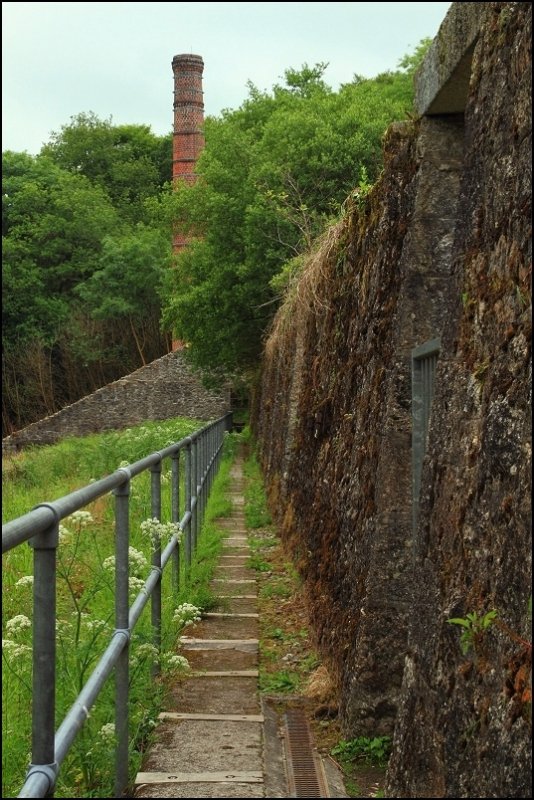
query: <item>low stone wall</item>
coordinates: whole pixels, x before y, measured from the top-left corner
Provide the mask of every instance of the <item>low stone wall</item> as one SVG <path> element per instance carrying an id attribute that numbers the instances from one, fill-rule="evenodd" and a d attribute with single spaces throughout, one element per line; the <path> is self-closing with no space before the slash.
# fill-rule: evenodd
<path id="1" fill-rule="evenodd" d="M 50 444 L 68 436 L 82 436 L 109 429 L 119 429 L 142 423 L 147 420 L 162 420 L 180 416 L 203 420 L 215 419 L 230 410 L 230 391 L 217 393 L 205 389 L 200 378 L 187 363 L 183 354 L 178 351 L 166 355 L 122 378 L 107 385 L 50 416 L 28 426 L 3 439 L 2 444 L 3 451 L 20 449 L 25 446 Z"/>

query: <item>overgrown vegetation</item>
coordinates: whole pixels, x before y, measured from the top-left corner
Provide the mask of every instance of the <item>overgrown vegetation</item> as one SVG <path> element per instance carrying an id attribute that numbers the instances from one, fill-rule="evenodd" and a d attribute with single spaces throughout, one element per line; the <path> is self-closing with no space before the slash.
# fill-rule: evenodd
<path id="1" fill-rule="evenodd" d="M 35 156 L 9 151 L 3 153 L 3 329 L 2 410 L 3 436 L 56 410 L 169 351 L 171 332 L 189 343 L 191 359 L 217 377 L 230 374 L 238 385 L 256 363 L 264 335 L 285 285 L 320 232 L 341 213 L 344 200 L 355 188 L 360 201 L 381 170 L 381 138 L 390 121 L 404 119 L 412 109 L 412 76 L 426 46 L 424 42 L 394 70 L 369 79 L 356 75 L 335 93 L 324 80 L 327 64 L 285 70 L 285 82 L 263 92 L 250 83 L 248 97 L 239 108 L 205 119 L 206 147 L 198 166 L 200 181 L 194 186 L 171 187 L 172 136 L 157 137 L 147 125 L 114 125 L 90 112 L 75 114 Z M 171 232 L 178 225 L 193 239 L 172 270 Z"/>
<path id="2" fill-rule="evenodd" d="M 145 204 L 148 197 L 159 194 L 171 175 L 171 136 L 157 137 L 144 125 L 115 126 L 91 113 L 80 113 L 54 135 L 38 156 L 8 151 L 2 153 L 3 188 L 2 229 L 3 259 L 2 292 L 3 341 L 2 408 L 3 435 L 51 412 L 169 351 L 168 343 L 160 330 L 161 278 L 170 263 L 170 244 L 167 234 L 154 226 Z"/>
<path id="3" fill-rule="evenodd" d="M 460 637 L 460 649 L 465 656 L 473 647 L 474 650 L 488 628 L 495 622 L 497 615 L 497 610 L 491 610 L 486 613 L 480 615 L 476 612 L 468 612 L 465 618 L 449 618 L 446 622 L 456 625 L 461 626 L 462 630 Z"/>
<path id="4" fill-rule="evenodd" d="M 348 740 L 342 740 L 331 750 L 331 754 L 337 758 L 346 769 L 350 768 L 356 762 L 361 761 L 373 765 L 385 767 L 389 759 L 391 752 L 391 737 L 387 736 L 365 737 L 361 736 Z"/>
<path id="5" fill-rule="evenodd" d="M 60 531 L 57 616 L 58 643 L 57 722 L 61 721 L 108 643 L 114 624 L 114 574 L 113 497 L 101 498 L 63 521 Z M 223 534 L 213 521 L 232 509 L 227 496 L 230 468 L 234 457 L 235 436 L 226 437 L 225 454 L 206 512 L 205 522 L 190 573 L 186 575 L 183 557 L 178 594 L 173 591 L 169 567 L 163 575 L 162 674 L 155 680 L 151 671 L 157 654 L 153 644 L 149 609 L 145 610 L 133 633 L 130 654 L 131 695 L 130 700 L 130 773 L 133 777 L 140 766 L 142 755 L 150 741 L 169 678 L 178 676 L 188 666 L 177 645 L 179 634 L 196 609 L 207 610 L 219 604 L 208 585 L 218 560 Z M 12 519 L 30 510 L 37 502 L 54 499 L 143 456 L 180 439 L 201 425 L 191 420 L 179 419 L 161 423 L 148 423 L 137 428 L 62 442 L 53 446 L 31 450 L 8 459 L 3 468 L 4 519 Z M 32 550 L 22 545 L 4 555 L 3 576 L 3 775 L 3 797 L 17 796 L 30 759 L 31 685 Z M 114 741 L 114 688 L 112 679 L 104 688 L 61 769 L 55 796 L 59 797 L 113 797 Z M 149 575 L 151 546 L 147 525 L 142 523 L 150 518 L 150 474 L 144 473 L 133 479 L 130 506 L 130 569 L 131 601 Z M 170 520 L 169 464 L 162 471 L 162 522 Z"/>
<path id="6" fill-rule="evenodd" d="M 191 354 L 196 363 L 213 372 L 245 372 L 256 364 L 264 333 L 274 313 L 286 279 L 298 270 L 302 254 L 309 251 L 318 235 L 341 214 L 344 201 L 354 190 L 362 200 L 382 169 L 382 137 L 391 121 L 406 119 L 413 106 L 412 76 L 430 41 L 423 40 L 413 54 L 402 59 L 398 68 L 369 79 L 356 75 L 335 93 L 325 82 L 326 63 L 285 70 L 285 85 L 276 84 L 269 93 L 249 84 L 249 95 L 241 107 L 205 121 L 206 147 L 198 162 L 199 182 L 193 186 L 184 185 L 161 201 L 160 216 L 177 225 L 193 240 L 178 259 L 177 269 L 167 273 L 169 290 L 163 316 L 181 338 L 191 343 Z"/>

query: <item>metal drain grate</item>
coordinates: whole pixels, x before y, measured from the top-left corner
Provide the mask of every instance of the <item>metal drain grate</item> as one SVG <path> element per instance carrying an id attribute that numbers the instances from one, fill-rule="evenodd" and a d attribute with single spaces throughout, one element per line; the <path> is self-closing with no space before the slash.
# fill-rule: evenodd
<path id="1" fill-rule="evenodd" d="M 304 712 L 299 709 L 288 709 L 284 715 L 284 729 L 287 759 L 287 768 L 290 797 L 300 798 L 329 797 L 326 783 L 320 759 L 313 751 L 313 745 L 310 730 Z"/>

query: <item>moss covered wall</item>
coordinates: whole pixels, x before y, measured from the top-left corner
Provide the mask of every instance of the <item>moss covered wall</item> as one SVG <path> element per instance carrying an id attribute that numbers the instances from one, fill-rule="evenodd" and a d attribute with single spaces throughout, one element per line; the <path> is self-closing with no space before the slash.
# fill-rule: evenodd
<path id="1" fill-rule="evenodd" d="M 346 736 L 396 733 L 386 792 L 391 797 L 526 796 L 529 778 L 527 688 L 521 683 L 528 673 L 528 651 L 496 625 L 488 635 L 491 657 L 481 661 L 461 654 L 458 631 L 446 618 L 496 608 L 504 624 L 525 637 L 530 569 L 530 278 L 530 67 L 530 3 L 454 3 L 430 58 L 455 51 L 461 68 L 464 113 L 459 113 L 454 87 L 455 63 L 446 68 L 447 96 L 455 99 L 454 113 L 425 113 L 418 122 L 392 126 L 385 140 L 383 176 L 366 199 L 355 194 L 347 203 L 345 217 L 326 234 L 279 313 L 264 353 L 262 381 L 252 414 L 272 507 L 307 587 L 318 647 L 338 682 L 341 717 Z M 441 341 L 417 529 L 413 531 L 411 491 L 411 349 L 438 336 Z M 460 37 L 467 31 L 463 59 L 461 43 L 449 49 L 446 36 Z M 465 69 L 472 73 L 466 93 Z"/>
<path id="2" fill-rule="evenodd" d="M 527 608 L 531 591 L 531 146 L 531 5 L 524 3 L 491 3 L 473 57 L 471 82 L 465 110 L 465 155 L 458 219 L 454 232 L 454 308 L 444 328 L 421 499 L 421 518 L 415 542 L 414 611 L 388 790 L 390 796 L 521 797 L 531 796 L 531 619 Z M 448 618 L 484 613 L 495 608 L 500 618 L 464 657 L 458 647 L 459 629 L 447 623 Z"/>

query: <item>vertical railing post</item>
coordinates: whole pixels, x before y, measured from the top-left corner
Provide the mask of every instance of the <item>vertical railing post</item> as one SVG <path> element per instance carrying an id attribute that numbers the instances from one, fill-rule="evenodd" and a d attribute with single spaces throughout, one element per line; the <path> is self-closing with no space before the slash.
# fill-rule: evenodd
<path id="1" fill-rule="evenodd" d="M 213 445 L 214 439 L 213 440 L 214 429 L 215 428 L 211 427 L 208 433 L 208 462 L 207 485 L 207 490 L 208 498 L 211 492 L 213 469 L 214 449 Z"/>
<path id="2" fill-rule="evenodd" d="M 191 535 L 191 555 L 193 555 L 196 549 L 197 530 L 199 509 L 198 504 L 198 437 L 195 437 L 192 442 L 191 455 L 191 472 L 192 488 L 191 486 L 192 496 L 191 500 L 192 506 Z"/>
<path id="3" fill-rule="evenodd" d="M 153 533 L 152 548 L 152 567 L 160 571 L 160 576 L 158 581 L 153 590 L 151 598 L 151 619 L 153 631 L 153 643 L 156 648 L 158 655 L 153 668 L 153 675 L 159 675 L 160 671 L 161 636 L 161 597 L 162 593 L 161 570 L 161 538 L 159 533 Z M 151 477 L 151 517 L 161 522 L 161 458 L 158 462 L 150 467 Z"/>
<path id="4" fill-rule="evenodd" d="M 205 508 L 206 486 L 206 466 L 207 436 L 204 430 L 200 437 L 201 441 L 201 456 L 200 483 L 200 488 L 199 492 L 201 497 L 200 510 L 200 518 L 199 533 L 202 526 L 204 518 Z"/>
<path id="5" fill-rule="evenodd" d="M 33 703 L 32 724 L 32 762 L 30 769 L 36 766 L 44 766 L 51 782 L 58 769 L 55 760 L 55 709 L 56 687 L 56 606 L 57 550 L 59 539 L 59 518 L 46 530 L 32 538 L 29 542 L 34 551 L 33 614 L 33 667 L 32 690 Z M 53 787 L 46 796 L 53 797 Z"/>
<path id="6" fill-rule="evenodd" d="M 180 502 L 180 449 L 171 456 L 171 522 L 178 523 L 180 519 L 180 514 L 179 510 Z M 172 576 L 171 574 L 172 587 L 174 594 L 178 594 L 180 579 L 180 545 L 179 542 L 172 554 Z"/>
<path id="7" fill-rule="evenodd" d="M 203 459 L 204 439 L 203 435 L 200 435 L 198 445 L 198 458 L 197 481 L 197 495 L 199 499 L 199 513 L 197 519 L 195 546 L 197 549 L 198 545 L 198 540 L 202 526 L 203 516 Z"/>
<path id="8" fill-rule="evenodd" d="M 113 490 L 115 498 L 115 632 L 127 633 L 125 646 L 120 654 L 115 667 L 115 727 L 116 743 L 115 766 L 115 797 L 122 797 L 128 786 L 129 736 L 129 572 L 129 508 L 130 482 L 129 477 L 125 482 Z"/>
<path id="9" fill-rule="evenodd" d="M 191 567 L 191 533 L 192 527 L 191 512 L 192 490 L 191 492 L 192 482 L 191 445 L 191 440 L 187 439 L 185 449 L 185 513 L 189 512 L 189 517 L 184 534 L 185 536 L 185 550 L 186 572 Z"/>

